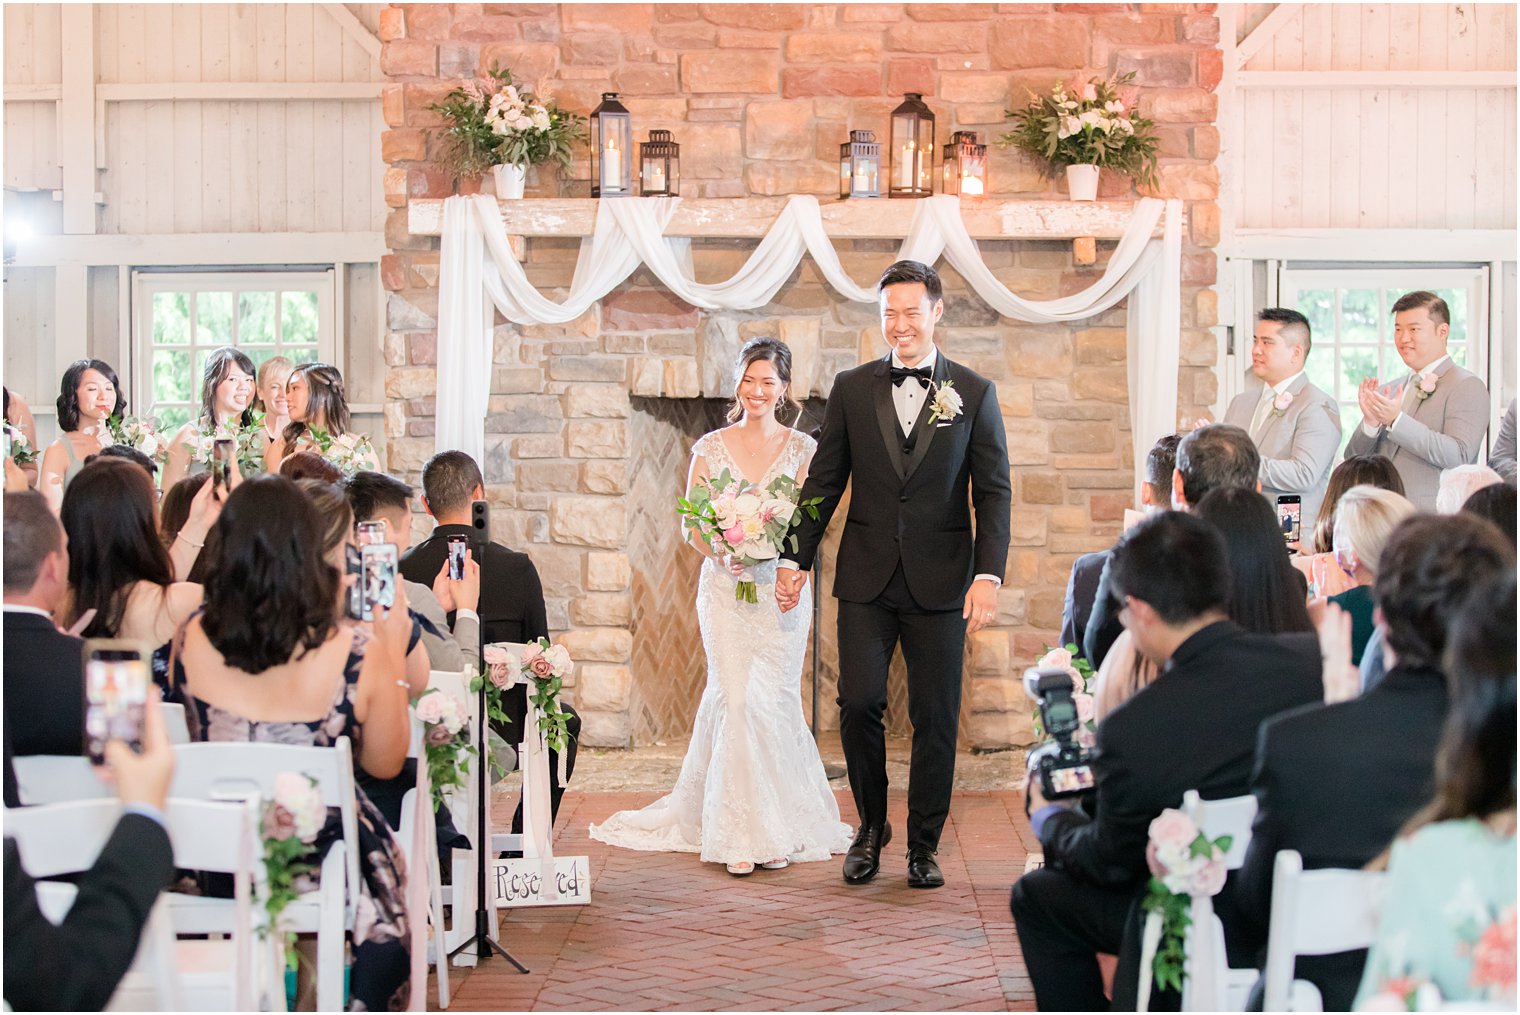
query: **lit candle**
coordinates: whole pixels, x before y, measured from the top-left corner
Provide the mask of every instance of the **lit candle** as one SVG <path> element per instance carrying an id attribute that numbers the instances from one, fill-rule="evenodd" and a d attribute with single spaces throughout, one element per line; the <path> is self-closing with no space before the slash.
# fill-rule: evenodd
<path id="1" fill-rule="evenodd" d="M 914 141 L 909 140 L 902 150 L 902 166 L 900 187 L 911 190 L 914 186 L 917 174 L 916 167 L 916 146 Z"/>
<path id="2" fill-rule="evenodd" d="M 666 180 L 664 168 L 662 162 L 651 163 L 650 184 L 650 190 L 663 191 L 666 187 Z"/>
<path id="3" fill-rule="evenodd" d="M 602 189 L 607 190 L 621 190 L 621 162 L 622 154 L 617 146 L 615 137 L 609 136 L 603 151 L 602 174 Z"/>
<path id="4" fill-rule="evenodd" d="M 961 181 L 961 192 L 963 196 L 981 196 L 983 193 L 983 183 L 980 178 L 973 176 L 964 176 Z"/>

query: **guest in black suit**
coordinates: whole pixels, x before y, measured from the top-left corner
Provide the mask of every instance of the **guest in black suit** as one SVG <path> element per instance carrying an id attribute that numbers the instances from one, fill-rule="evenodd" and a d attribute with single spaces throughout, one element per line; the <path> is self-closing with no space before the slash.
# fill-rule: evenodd
<path id="1" fill-rule="evenodd" d="M 1514 551 L 1489 523 L 1464 516 L 1415 515 L 1398 526 L 1381 555 L 1375 591 L 1387 639 L 1398 659 L 1381 682 L 1358 698 L 1286 712 L 1262 725 L 1252 784 L 1259 808 L 1235 897 L 1239 946 L 1260 952 L 1256 962 L 1264 964 L 1275 855 L 1281 849 L 1301 852 L 1305 868 L 1360 868 L 1387 849 L 1398 831 L 1435 794 L 1434 760 L 1448 706 L 1448 682 L 1441 668 L 1448 625 L 1460 612 L 1472 588 L 1514 571 Z M 1319 987 L 1326 1011 L 1350 1010 L 1360 983 L 1366 952 L 1360 951 L 1298 959 L 1295 975 Z"/>
<path id="2" fill-rule="evenodd" d="M 109 742 L 105 752 L 124 808 L 117 825 L 92 868 L 75 880 L 79 892 L 63 923 L 55 925 L 40 912 L 32 878 L 25 869 L 15 839 L 4 839 L 4 998 L 15 1010 L 96 1011 L 103 1009 L 133 961 L 141 932 L 159 892 L 169 886 L 173 877 L 173 854 L 164 816 L 175 758 L 164 729 L 154 693 L 145 714 L 142 754 L 137 753 L 120 741 Z"/>
<path id="3" fill-rule="evenodd" d="M 430 585 L 446 561 L 449 535 L 467 535 L 474 560 L 480 562 L 480 590 L 478 610 L 481 633 L 485 643 L 507 642 L 522 643 L 549 635 L 542 585 L 536 569 L 528 555 L 508 549 L 499 543 L 483 541 L 471 522 L 471 502 L 484 498 L 484 480 L 476 463 L 464 452 L 448 451 L 433 456 L 423 467 L 423 504 L 438 524 L 429 538 L 417 544 L 401 559 L 401 572 L 408 581 Z M 527 687 L 518 684 L 503 696 L 503 707 L 511 722 L 496 731 L 514 748 L 522 744 L 527 708 Z M 573 775 L 581 723 L 578 715 L 569 705 L 561 704 L 568 716 L 567 779 Z M 551 817 L 557 814 L 565 788 L 558 780 L 558 753 L 551 750 Z M 513 832 L 521 832 L 522 807 L 520 802 L 513 820 Z M 452 611 L 447 619 L 452 628 L 457 620 Z"/>
<path id="4" fill-rule="evenodd" d="M 1209 523 L 1179 512 L 1167 512 L 1137 525 L 1115 548 L 1109 571 L 1138 651 L 1161 669 L 1157 679 L 1108 716 L 1098 729 L 1091 815 L 1064 802 L 1047 803 L 1034 779 L 1027 790 L 1032 825 L 1042 844 L 1047 866 L 1024 875 L 1013 887 L 1010 905 L 1040 1010 L 1108 1010 L 1096 953 L 1118 953 L 1114 1009 L 1133 1010 L 1138 966 L 1138 904 L 1149 876 L 1145 858 L 1149 823 L 1165 809 L 1180 807 L 1185 791 L 1195 788 L 1208 800 L 1245 794 L 1260 721 L 1320 697 L 1318 647 L 1312 634 L 1252 635 L 1226 619 L 1229 575 L 1225 541 Z"/>
<path id="5" fill-rule="evenodd" d="M 60 632 L 53 620 L 68 591 L 68 558 L 64 530 L 39 493 L 28 491 L 5 494 L 3 511 L 4 547 L 3 578 L 4 616 L 4 690 L 12 750 L 17 757 L 38 754 L 80 755 L 83 751 L 83 640 Z"/>
<path id="6" fill-rule="evenodd" d="M 1084 644 L 1086 631 L 1092 611 L 1102 571 L 1112 553 L 1111 549 L 1081 555 L 1074 562 L 1064 600 L 1060 641 L 1061 646 L 1076 645 L 1078 654 L 1085 654 Z M 1146 457 L 1146 480 L 1140 487 L 1141 507 L 1149 514 L 1169 507 L 1172 476 L 1175 469 L 1176 451 L 1182 435 L 1168 434 L 1157 441 Z"/>
<path id="7" fill-rule="evenodd" d="M 1260 456 L 1248 432 L 1231 424 L 1215 423 L 1200 427 L 1182 438 L 1177 447 L 1176 460 L 1171 483 L 1171 503 L 1176 510 L 1187 511 L 1212 490 L 1223 487 L 1243 487 L 1260 491 L 1259 479 Z M 1096 670 L 1123 628 L 1119 620 L 1120 605 L 1109 589 L 1108 568 L 1104 568 L 1084 635 L 1083 653 Z"/>

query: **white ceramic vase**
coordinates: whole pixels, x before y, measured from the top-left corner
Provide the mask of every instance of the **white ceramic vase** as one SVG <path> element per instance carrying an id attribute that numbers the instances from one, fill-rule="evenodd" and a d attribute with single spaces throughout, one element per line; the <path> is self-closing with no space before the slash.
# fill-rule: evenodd
<path id="1" fill-rule="evenodd" d="M 519 165 L 500 164 L 492 167 L 492 171 L 496 196 L 500 199 L 521 199 L 524 195 L 526 176 L 526 167 Z"/>
<path id="2" fill-rule="evenodd" d="M 1100 174 L 1099 167 L 1095 165 L 1076 164 L 1065 167 L 1070 201 L 1096 201 Z"/>

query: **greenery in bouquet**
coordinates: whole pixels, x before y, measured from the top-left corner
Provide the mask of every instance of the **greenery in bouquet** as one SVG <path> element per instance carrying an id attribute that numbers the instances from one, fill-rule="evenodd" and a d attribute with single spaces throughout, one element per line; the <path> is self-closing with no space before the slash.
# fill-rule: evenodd
<path id="1" fill-rule="evenodd" d="M 327 811 L 315 780 L 301 772 L 282 772 L 276 779 L 274 798 L 263 804 L 262 829 L 265 868 L 268 882 L 265 904 L 268 920 L 260 932 L 263 936 L 282 931 L 280 925 L 284 909 L 310 887 L 310 877 L 316 870 L 313 854 L 313 843 L 327 821 Z M 287 944 L 287 960 L 294 965 L 294 950 Z"/>
<path id="2" fill-rule="evenodd" d="M 424 725 L 423 740 L 435 812 L 443 808 L 445 795 L 449 790 L 465 788 L 470 757 L 476 753 L 476 747 L 469 742 L 467 727 L 468 711 L 466 705 L 453 696 L 433 688 L 423 693 L 414 704 L 415 715 Z"/>
<path id="3" fill-rule="evenodd" d="M 159 431 L 156 418 L 132 415 L 127 417 L 111 416 L 107 421 L 107 426 L 114 443 L 131 447 L 142 453 L 161 467 L 166 459 L 169 440 Z"/>
<path id="4" fill-rule="evenodd" d="M 9 440 L 9 457 L 19 466 L 31 464 L 37 461 L 38 453 L 23 430 L 6 422 L 4 431 Z"/>
<path id="5" fill-rule="evenodd" d="M 346 477 L 350 477 L 356 472 L 376 467 L 378 457 L 368 435 L 351 432 L 335 436 L 322 429 L 312 427 L 307 430 L 319 455 L 343 472 Z"/>
<path id="6" fill-rule="evenodd" d="M 694 532 L 715 552 L 732 556 L 746 566 L 753 566 L 779 557 L 784 550 L 796 551 L 797 537 L 787 535 L 799 511 L 805 511 L 814 521 L 820 518 L 817 506 L 822 497 L 801 502 L 799 485 L 790 476 L 779 476 L 763 489 L 723 469 L 717 477 L 699 481 L 688 497 L 677 498 L 677 513 L 686 529 Z M 756 584 L 744 577 L 736 584 L 735 599 L 752 604 L 758 603 Z"/>
<path id="7" fill-rule="evenodd" d="M 265 413 L 254 411 L 249 426 L 230 427 L 203 422 L 199 425 L 191 444 L 191 457 L 194 462 L 208 465 L 212 464 L 214 444 L 217 440 L 230 439 L 235 442 L 235 452 L 240 473 L 245 477 L 264 470 L 263 450 L 261 444 Z"/>
<path id="8" fill-rule="evenodd" d="M 1058 82 L 1050 94 L 1035 97 L 1023 109 L 1006 111 L 1013 129 L 997 138 L 997 144 L 1018 149 L 1044 162 L 1049 172 L 1068 165 L 1093 165 L 1125 174 L 1148 186 L 1155 187 L 1158 138 L 1153 120 L 1132 115 L 1134 99 L 1126 94 L 1135 76 L 1132 72 L 1113 79 L 1091 78 L 1087 83 Z"/>
<path id="9" fill-rule="evenodd" d="M 1055 649 L 1047 646 L 1047 651 L 1036 663 L 1037 668 L 1065 669 L 1073 679 L 1073 697 L 1082 726 L 1078 733 L 1078 739 L 1084 746 L 1091 747 L 1095 741 L 1096 722 L 1094 718 L 1092 681 L 1095 674 L 1092 666 L 1080 653 L 1079 647 L 1073 643 Z M 1033 710 L 1033 723 L 1036 736 L 1042 740 L 1045 736 L 1040 711 L 1037 704 Z"/>
<path id="10" fill-rule="evenodd" d="M 449 120 L 442 132 L 443 145 L 439 157 L 440 163 L 462 178 L 476 178 L 496 165 L 528 166 L 552 161 L 567 169 L 571 162 L 573 145 L 586 139 L 586 117 L 566 111 L 513 82 L 511 70 L 494 66 L 485 79 L 468 81 L 428 108 Z"/>

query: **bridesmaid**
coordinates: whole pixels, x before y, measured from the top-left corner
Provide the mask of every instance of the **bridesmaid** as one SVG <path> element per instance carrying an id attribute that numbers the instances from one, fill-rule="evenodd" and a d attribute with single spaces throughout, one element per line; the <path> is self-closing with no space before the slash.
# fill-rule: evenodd
<path id="1" fill-rule="evenodd" d="M 24 437 L 30 449 L 35 451 L 38 447 L 37 429 L 32 411 L 22 397 L 6 388 L 3 390 L 4 400 L 4 423 L 14 432 Z M 19 467 L 26 478 L 29 486 L 35 487 L 38 479 L 38 465 L 35 460 Z"/>
<path id="2" fill-rule="evenodd" d="M 230 345 L 215 349 L 208 357 L 204 369 L 200 419 L 181 427 L 169 444 L 162 484 L 164 490 L 170 489 L 191 470 L 193 457 L 201 437 L 212 435 L 219 431 L 233 433 L 251 426 L 255 368 L 247 355 Z"/>
<path id="3" fill-rule="evenodd" d="M 125 416 L 127 403 L 116 372 L 109 364 L 97 359 L 80 359 L 71 364 L 63 375 L 56 404 L 58 425 L 61 435 L 43 453 L 37 486 L 55 512 L 60 509 L 65 487 L 81 469 L 86 458 L 114 443 L 107 423 L 111 416 Z"/>
<path id="4" fill-rule="evenodd" d="M 283 356 L 276 356 L 267 360 L 259 367 L 256 380 L 256 391 L 253 406 L 254 410 L 264 414 L 262 432 L 259 436 L 265 448 L 279 438 L 284 428 L 290 423 L 286 387 L 294 367 L 292 361 Z"/>
<path id="5" fill-rule="evenodd" d="M 286 385 L 286 396 L 291 423 L 286 426 L 279 441 L 271 443 L 265 454 L 266 471 L 277 472 L 280 462 L 289 454 L 305 450 L 322 456 L 322 451 L 312 436 L 311 430 L 320 430 L 333 439 L 349 432 L 351 419 L 341 372 L 336 367 L 321 363 L 311 363 L 295 367 Z M 372 457 L 366 468 L 378 468 Z"/>

